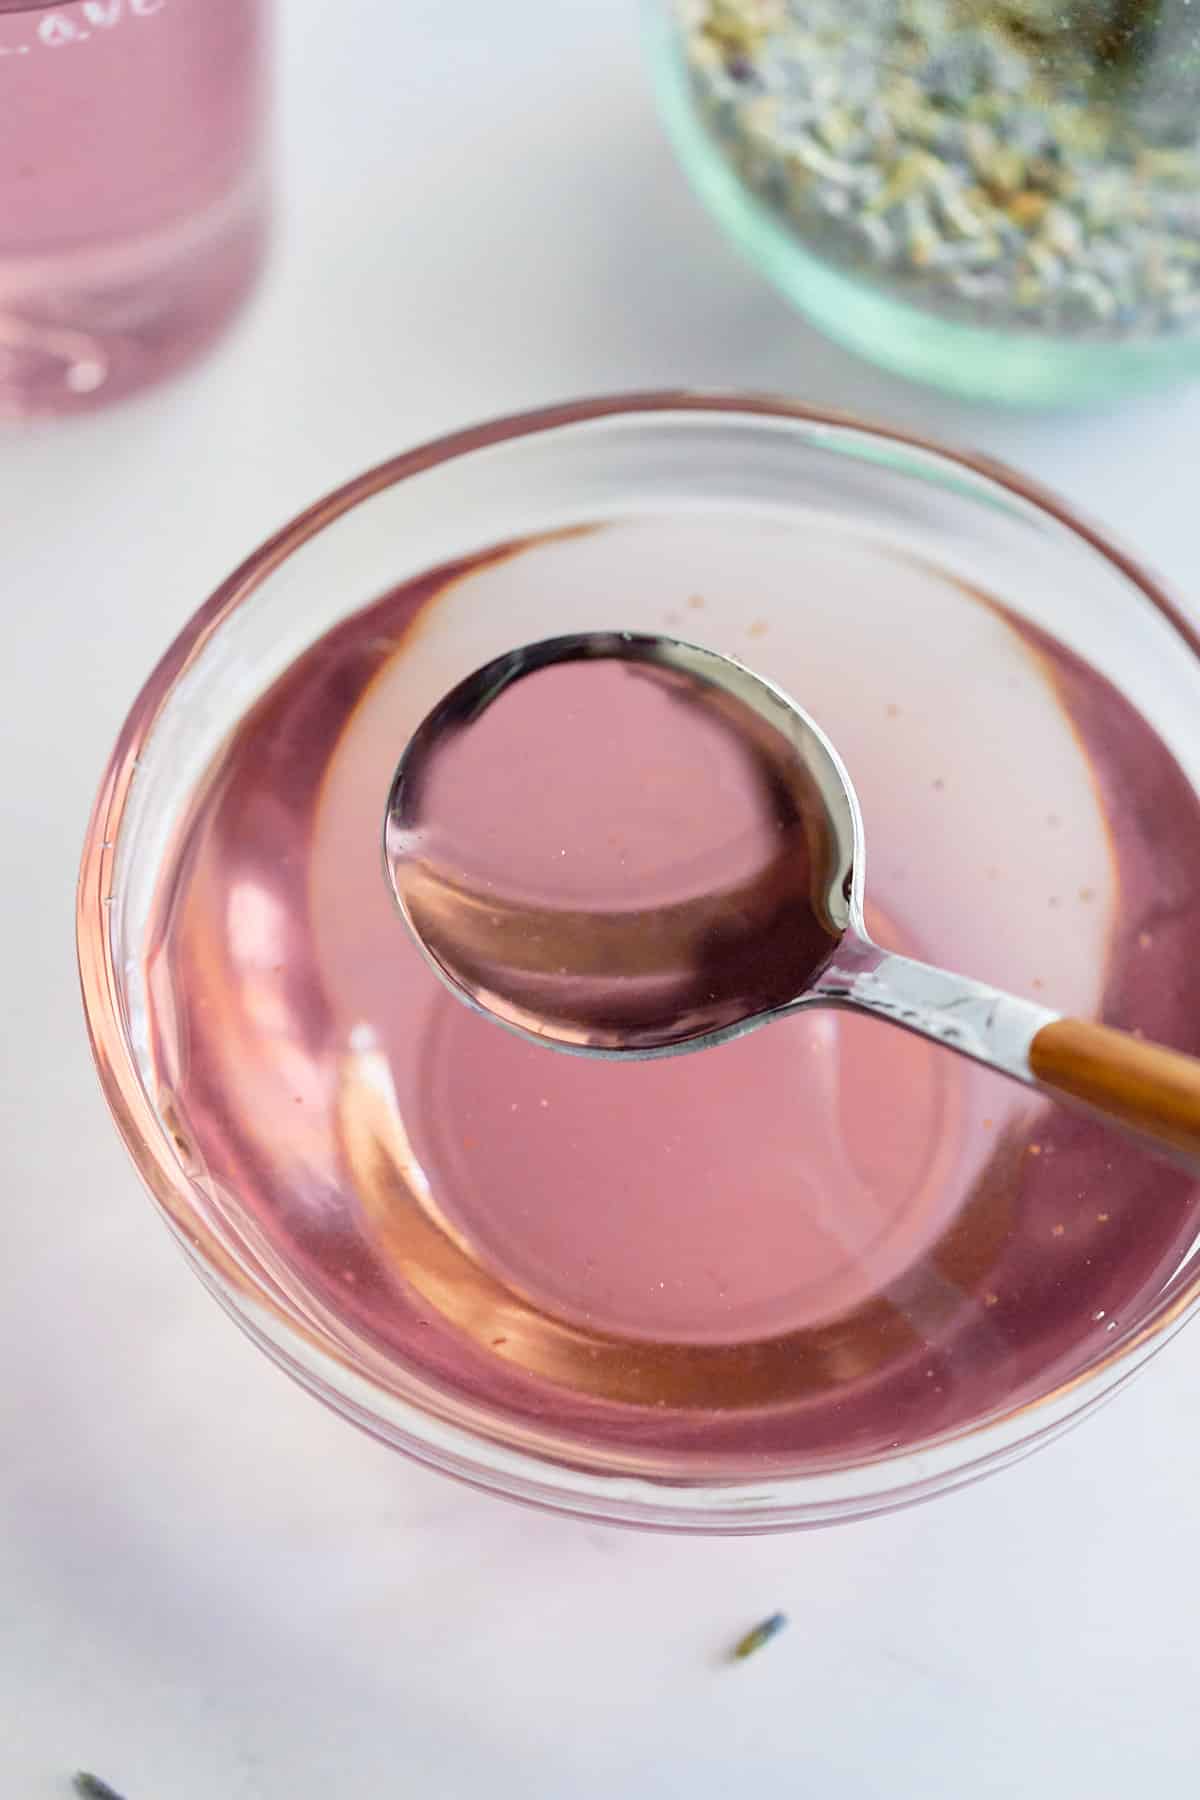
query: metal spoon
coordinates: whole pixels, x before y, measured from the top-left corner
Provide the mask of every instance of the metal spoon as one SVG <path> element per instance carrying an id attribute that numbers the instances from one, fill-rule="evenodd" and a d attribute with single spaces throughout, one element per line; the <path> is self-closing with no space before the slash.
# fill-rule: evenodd
<path id="1" fill-rule="evenodd" d="M 881 949 L 869 939 L 864 920 L 864 838 L 860 809 L 850 778 L 828 738 L 794 700 L 735 660 L 675 639 L 632 633 L 589 633 L 556 638 L 519 649 L 486 665 L 444 697 L 415 732 L 395 772 L 385 820 L 385 863 L 400 909 L 435 970 L 460 998 L 521 1034 L 562 1050 L 602 1057 L 645 1058 L 705 1048 L 814 1004 L 855 1009 L 923 1035 L 1058 1100 L 1075 1102 L 1188 1159 L 1200 1157 L 1200 1061 L 1091 1021 L 1069 1018 L 971 979 Z M 540 718 L 541 751 L 513 752 L 508 786 L 480 801 L 480 772 L 493 786 L 498 763 L 485 739 L 471 760 L 472 738 L 499 703 L 513 711 L 515 686 L 549 676 L 573 683 L 558 740 L 564 756 L 571 740 L 567 718 L 587 681 L 607 683 L 600 716 L 615 720 L 602 749 L 605 765 L 640 752 L 620 738 L 621 703 L 652 704 L 717 748 L 746 798 L 747 825 L 727 854 L 722 840 L 674 855 L 669 826 L 658 833 L 664 847 L 644 901 L 624 890 L 586 905 L 553 889 L 553 860 L 510 880 L 505 847 L 520 829 L 536 845 L 547 724 Z M 477 812 L 460 813 L 457 831 L 443 832 L 438 808 L 453 810 L 456 780 Z M 580 782 L 580 832 L 589 832 L 587 781 Z M 472 818 L 492 850 L 477 863 Z M 654 683 L 654 693 L 636 693 L 629 681 Z"/>

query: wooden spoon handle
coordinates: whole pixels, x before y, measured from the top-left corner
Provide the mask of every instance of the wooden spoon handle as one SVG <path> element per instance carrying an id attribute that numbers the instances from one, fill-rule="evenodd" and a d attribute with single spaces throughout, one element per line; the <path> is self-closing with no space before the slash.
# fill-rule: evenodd
<path id="1" fill-rule="evenodd" d="M 1124 1032 L 1086 1020 L 1064 1017 L 1043 1026 L 1031 1040 L 1028 1055 L 1030 1069 L 1037 1081 L 1047 1089 L 1075 1099 L 1120 1122 L 1188 1154 L 1200 1157 L 1200 1059 L 1139 1040 Z"/>

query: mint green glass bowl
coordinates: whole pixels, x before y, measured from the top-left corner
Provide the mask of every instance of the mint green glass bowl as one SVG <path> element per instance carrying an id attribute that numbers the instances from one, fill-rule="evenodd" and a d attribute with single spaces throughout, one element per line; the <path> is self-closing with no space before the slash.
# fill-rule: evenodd
<path id="1" fill-rule="evenodd" d="M 694 190 L 734 243 L 816 327 L 847 348 L 900 375 L 975 399 L 1026 407 L 1103 405 L 1132 392 L 1200 375 L 1200 329 L 1110 340 L 1030 329 L 977 327 L 897 296 L 895 277 L 838 267 L 806 243 L 800 227 L 790 222 L 745 180 L 703 118 L 690 78 L 677 0 L 645 0 L 645 26 L 652 74 L 663 123 Z"/>

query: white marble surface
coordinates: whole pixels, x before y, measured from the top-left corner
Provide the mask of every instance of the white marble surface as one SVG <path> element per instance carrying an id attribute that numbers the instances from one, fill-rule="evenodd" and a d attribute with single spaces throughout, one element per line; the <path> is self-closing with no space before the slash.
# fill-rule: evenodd
<path id="1" fill-rule="evenodd" d="M 1089 420 L 997 416 L 918 392 L 855 363 L 811 334 L 725 248 L 689 196 L 660 137 L 646 93 L 633 0 L 284 1 L 284 230 L 262 302 L 225 352 L 182 385 L 107 418 L 0 439 L 4 832 L 3 1254 L 0 1261 L 0 1788 L 6 1800 L 50 1800 L 85 1763 L 133 1800 L 375 1800 L 383 1795 L 548 1800 L 788 1793 L 820 1800 L 999 1800 L 1025 1794 L 1098 1800 L 1195 1787 L 1199 1327 L 1094 1422 L 1016 1470 L 932 1507 L 829 1534 L 736 1543 L 644 1538 L 526 1514 L 413 1469 L 315 1407 L 243 1341 L 191 1278 L 139 1191 L 95 1089 L 80 1022 L 70 941 L 76 856 L 96 773 L 138 681 L 176 626 L 249 546 L 335 479 L 432 431 L 497 410 L 586 390 L 683 382 L 771 388 L 908 421 L 1021 462 L 1086 506 L 1198 597 L 1196 483 L 1200 393 L 1177 392 Z M 718 1663 L 731 1636 L 779 1606 L 793 1627 L 756 1661 L 731 1670 Z"/>

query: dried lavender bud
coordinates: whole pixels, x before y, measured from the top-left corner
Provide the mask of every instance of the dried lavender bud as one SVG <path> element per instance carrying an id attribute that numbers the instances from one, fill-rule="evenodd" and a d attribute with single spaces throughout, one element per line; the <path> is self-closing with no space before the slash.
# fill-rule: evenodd
<path id="1" fill-rule="evenodd" d="M 733 1660 L 743 1660 L 754 1654 L 768 1643 L 787 1626 L 787 1616 L 781 1612 L 776 1612 L 762 1621 L 738 1641 L 731 1654 Z"/>
<path id="2" fill-rule="evenodd" d="M 85 1771 L 79 1771 L 74 1775 L 73 1784 L 76 1793 L 83 1800 L 122 1800 L 122 1796 L 115 1790 L 95 1775 Z"/>

